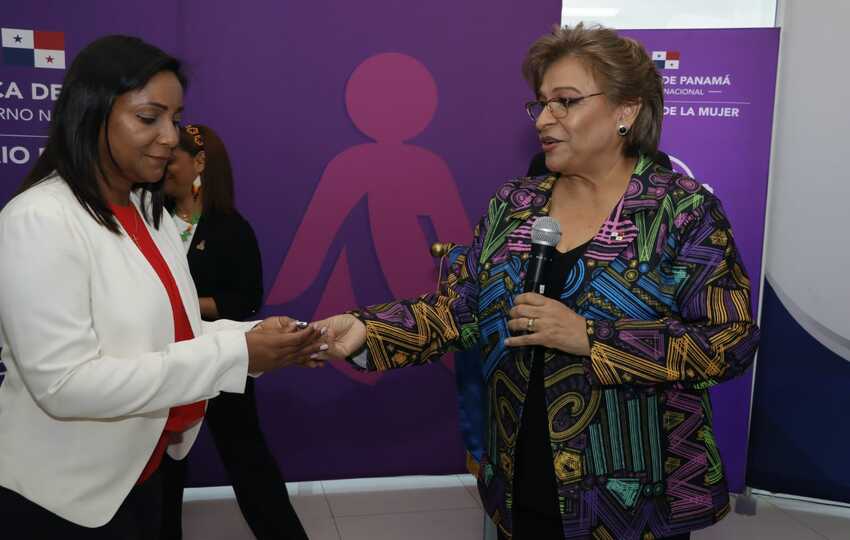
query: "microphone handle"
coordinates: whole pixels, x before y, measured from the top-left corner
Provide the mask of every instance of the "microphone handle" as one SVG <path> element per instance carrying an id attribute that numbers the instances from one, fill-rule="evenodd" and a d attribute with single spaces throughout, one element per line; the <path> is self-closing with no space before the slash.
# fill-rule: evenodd
<path id="1" fill-rule="evenodd" d="M 543 279 L 545 268 L 551 261 L 554 246 L 550 246 L 543 244 L 532 244 L 531 252 L 527 268 L 527 272 L 524 283 L 524 292 L 534 292 L 540 294 L 544 294 L 545 290 L 545 285 Z"/>
<path id="2" fill-rule="evenodd" d="M 532 244 L 531 252 L 527 269 L 526 277 L 524 283 L 524 292 L 534 292 L 541 294 L 545 294 L 545 284 L 543 281 L 544 270 L 551 261 L 554 247 L 543 244 Z M 532 368 L 539 352 L 540 347 L 528 347 L 527 352 Z"/>

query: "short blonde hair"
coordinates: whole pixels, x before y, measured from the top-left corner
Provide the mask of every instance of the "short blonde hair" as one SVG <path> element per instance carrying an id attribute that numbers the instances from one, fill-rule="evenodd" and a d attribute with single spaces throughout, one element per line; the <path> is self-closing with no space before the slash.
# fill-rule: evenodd
<path id="1" fill-rule="evenodd" d="M 608 100 L 616 105 L 633 102 L 640 102 L 642 106 L 637 118 L 625 138 L 624 150 L 626 155 L 655 154 L 658 148 L 663 117 L 663 90 L 662 79 L 645 49 L 635 40 L 620 36 L 614 30 L 599 26 L 586 27 L 580 23 L 572 28 L 555 26 L 551 32 L 540 37 L 531 46 L 522 65 L 523 74 L 535 93 L 539 92 L 545 72 L 556 62 L 566 57 L 575 57 L 582 61 L 594 77 Z"/>

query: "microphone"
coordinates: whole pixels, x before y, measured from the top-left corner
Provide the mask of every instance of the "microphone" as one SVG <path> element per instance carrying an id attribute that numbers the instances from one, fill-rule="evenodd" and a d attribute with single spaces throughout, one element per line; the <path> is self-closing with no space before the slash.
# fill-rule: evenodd
<path id="1" fill-rule="evenodd" d="M 533 292 L 545 295 L 545 283 L 542 283 L 545 268 L 551 261 L 552 256 L 561 236 L 561 230 L 559 222 L 554 218 L 547 216 L 541 216 L 536 219 L 533 225 L 531 233 L 532 244 L 528 266 L 524 284 L 524 292 Z"/>

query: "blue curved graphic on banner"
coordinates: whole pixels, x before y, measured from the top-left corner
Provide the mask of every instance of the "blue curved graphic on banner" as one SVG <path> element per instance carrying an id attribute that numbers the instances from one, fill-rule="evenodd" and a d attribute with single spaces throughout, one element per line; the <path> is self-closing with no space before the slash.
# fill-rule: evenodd
<path id="1" fill-rule="evenodd" d="M 747 478 L 750 487 L 823 499 L 850 502 L 850 469 L 847 464 L 850 441 L 850 422 L 846 421 L 850 405 L 850 363 L 819 342 L 800 325 L 782 303 L 770 283 L 765 281 L 761 327 L 763 332 L 759 355 L 752 415 Z"/>

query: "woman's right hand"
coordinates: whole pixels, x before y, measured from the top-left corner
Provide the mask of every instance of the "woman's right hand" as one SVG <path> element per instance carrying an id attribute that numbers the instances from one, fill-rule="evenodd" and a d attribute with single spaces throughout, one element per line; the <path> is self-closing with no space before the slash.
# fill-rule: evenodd
<path id="1" fill-rule="evenodd" d="M 318 325 L 311 325 L 299 330 L 294 320 L 282 317 L 276 317 L 265 320 L 246 333 L 246 338 L 249 360 L 248 372 L 253 373 L 260 373 L 283 367 L 294 365 L 312 365 L 319 354 L 329 347 L 320 341 L 322 334 Z"/>

